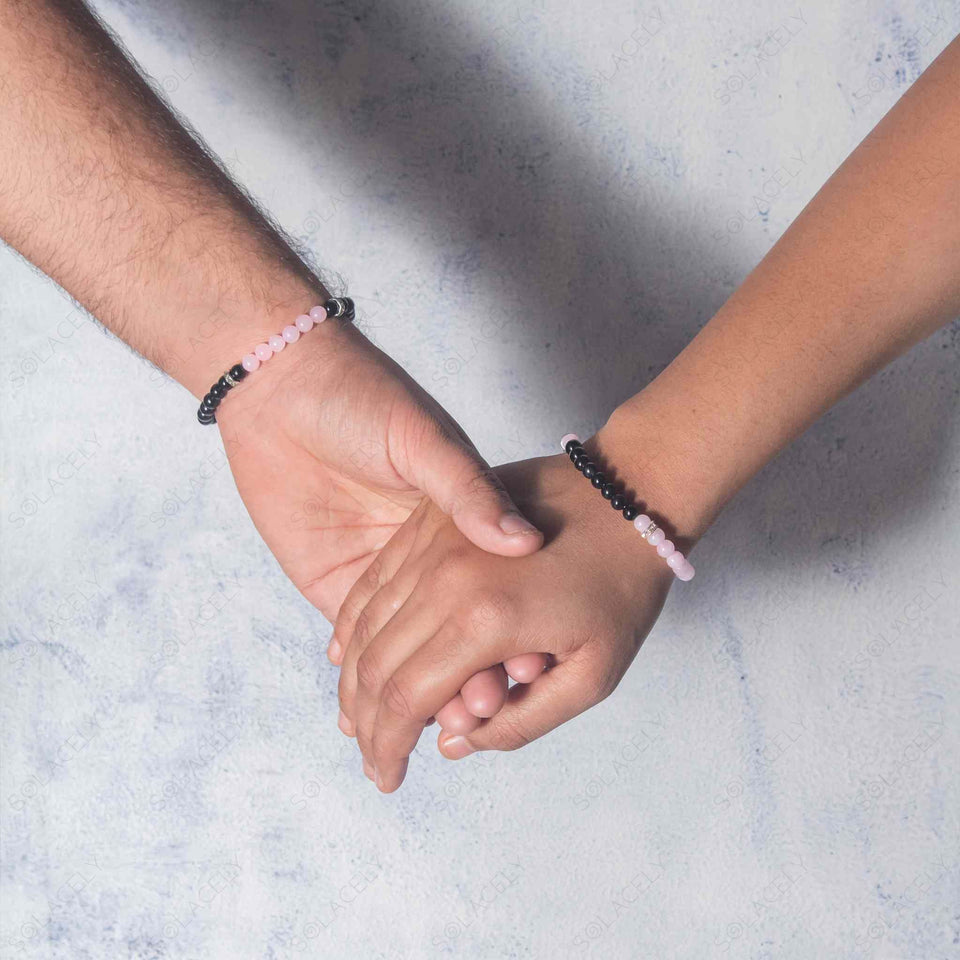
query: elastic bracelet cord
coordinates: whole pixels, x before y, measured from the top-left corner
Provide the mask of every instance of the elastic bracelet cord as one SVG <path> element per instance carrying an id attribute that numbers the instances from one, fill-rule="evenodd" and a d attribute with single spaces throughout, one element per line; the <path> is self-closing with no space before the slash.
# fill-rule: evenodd
<path id="1" fill-rule="evenodd" d="M 621 513 L 626 520 L 631 521 L 643 539 L 656 548 L 658 555 L 663 558 L 679 580 L 686 581 L 693 579 L 695 571 L 693 566 L 665 535 L 664 531 L 646 514 L 640 514 L 638 509 L 614 483 L 610 482 L 594 461 L 590 459 L 576 434 L 571 433 L 564 436 L 560 442 L 561 448 L 570 458 L 573 464 L 610 503 L 613 509 Z"/>
<path id="2" fill-rule="evenodd" d="M 294 323 L 283 328 L 280 334 L 271 336 L 267 342 L 257 345 L 252 352 L 243 356 L 240 362 L 230 367 L 210 389 L 201 402 L 197 414 L 198 421 L 204 425 L 216 423 L 215 411 L 228 392 L 275 354 L 284 349 L 287 344 L 296 342 L 302 335 L 330 317 L 351 323 L 356 315 L 352 298 L 330 298 L 325 304 L 315 306 L 295 319 Z"/>

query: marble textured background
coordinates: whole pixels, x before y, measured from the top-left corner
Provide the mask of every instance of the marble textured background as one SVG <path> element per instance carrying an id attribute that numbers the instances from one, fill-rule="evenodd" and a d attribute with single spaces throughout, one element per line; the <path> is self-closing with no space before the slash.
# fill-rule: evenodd
<path id="1" fill-rule="evenodd" d="M 701 577 L 675 593 L 619 691 L 593 711 L 519 753 L 444 762 L 425 735 L 402 791 L 384 798 L 363 777 L 356 748 L 336 731 L 335 671 L 322 655 L 330 629 L 286 581 L 241 508 L 215 432 L 194 427 L 192 399 L 76 311 L 55 287 L 7 250 L 0 252 L 3 405 L 2 894 L 0 957 L 107 958 L 727 957 L 928 960 L 960 956 L 960 640 L 959 325 L 945 328 L 842 403 L 751 482 L 697 550 Z M 358 295 L 362 326 L 453 411 L 492 462 L 547 453 L 567 428 L 589 434 L 615 405 L 654 376 L 710 316 L 852 148 L 960 29 L 957 2 L 681 3 L 391 0 L 315 4 L 302 0 L 103 0 L 96 4 L 174 103 L 323 269 Z"/>

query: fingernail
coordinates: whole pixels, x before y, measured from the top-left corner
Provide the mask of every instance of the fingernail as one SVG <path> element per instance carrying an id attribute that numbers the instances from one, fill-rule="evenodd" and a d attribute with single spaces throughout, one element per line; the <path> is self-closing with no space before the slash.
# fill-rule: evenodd
<path id="1" fill-rule="evenodd" d="M 372 764 L 370 764 L 364 757 L 363 762 L 363 770 L 368 779 L 374 781 L 376 776 L 375 769 Z"/>
<path id="2" fill-rule="evenodd" d="M 342 648 L 336 637 L 332 637 L 327 651 L 328 659 L 335 664 L 340 660 L 342 653 Z"/>
<path id="3" fill-rule="evenodd" d="M 463 758 L 473 753 L 474 749 L 470 745 L 463 736 L 456 735 L 442 741 L 441 748 L 443 753 L 447 758 L 455 760 Z"/>
<path id="4" fill-rule="evenodd" d="M 377 788 L 381 791 L 385 790 L 384 789 L 383 780 L 379 773 L 375 773 L 375 780 Z"/>
<path id="5" fill-rule="evenodd" d="M 346 715 L 340 709 L 337 723 L 339 728 L 343 734 L 349 737 L 353 737 L 355 732 L 352 723 Z"/>
<path id="6" fill-rule="evenodd" d="M 502 532 L 508 535 L 518 535 L 522 534 L 526 535 L 538 533 L 537 529 L 528 520 L 518 513 L 512 512 L 503 515 L 499 522 L 499 526 Z"/>

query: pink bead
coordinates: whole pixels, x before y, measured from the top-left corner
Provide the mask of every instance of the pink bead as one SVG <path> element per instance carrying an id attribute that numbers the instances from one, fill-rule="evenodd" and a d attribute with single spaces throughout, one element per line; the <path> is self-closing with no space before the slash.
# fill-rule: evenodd
<path id="1" fill-rule="evenodd" d="M 270 359 L 273 355 L 273 351 L 267 343 L 261 343 L 254 348 L 254 353 L 259 361 L 264 362 Z"/>
<path id="2" fill-rule="evenodd" d="M 672 570 L 676 571 L 681 568 L 686 561 L 684 555 L 679 551 L 675 551 L 667 557 L 666 561 L 668 565 Z"/>
<path id="3" fill-rule="evenodd" d="M 561 448 L 565 453 L 566 444 L 572 440 L 580 441 L 579 436 L 573 433 L 568 433 L 562 437 L 560 443 Z"/>
<path id="4" fill-rule="evenodd" d="M 657 529 L 647 537 L 647 542 L 653 546 L 657 546 L 665 540 L 665 535 L 662 529 Z"/>
<path id="5" fill-rule="evenodd" d="M 260 361 L 255 354 L 252 353 L 242 356 L 241 364 L 247 372 L 254 372 L 260 367 Z"/>
<path id="6" fill-rule="evenodd" d="M 695 572 L 695 568 L 686 560 L 680 567 L 674 571 L 677 578 L 682 581 L 688 581 L 694 578 Z"/>
<path id="7" fill-rule="evenodd" d="M 327 319 L 327 313 L 325 308 L 320 305 L 312 307 L 309 311 L 309 316 L 313 319 L 315 323 L 320 323 Z"/>
<path id="8" fill-rule="evenodd" d="M 282 338 L 288 343 L 294 343 L 300 338 L 300 330 L 294 325 L 289 325 L 284 327 L 281 333 Z"/>
<path id="9" fill-rule="evenodd" d="M 295 319 L 295 323 L 296 327 L 301 333 L 305 333 L 312 329 L 314 322 L 313 318 L 306 314 L 302 314 Z"/>
<path id="10" fill-rule="evenodd" d="M 638 532 L 643 533 L 650 524 L 652 522 L 650 517 L 644 514 L 642 514 L 634 519 L 634 527 Z"/>
<path id="11" fill-rule="evenodd" d="M 675 550 L 675 547 L 672 541 L 668 540 L 664 540 L 656 546 L 657 553 L 660 557 L 665 558 L 672 554 Z"/>
<path id="12" fill-rule="evenodd" d="M 267 342 L 271 350 L 275 353 L 279 353 L 286 345 L 286 341 L 281 335 L 272 335 Z"/>

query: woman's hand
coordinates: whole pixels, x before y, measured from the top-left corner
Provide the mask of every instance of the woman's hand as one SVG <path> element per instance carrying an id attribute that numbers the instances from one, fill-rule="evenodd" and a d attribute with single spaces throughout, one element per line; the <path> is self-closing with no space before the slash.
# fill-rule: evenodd
<path id="1" fill-rule="evenodd" d="M 455 422 L 404 371 L 353 328 L 329 319 L 272 358 L 225 399 L 216 413 L 237 487 L 257 528 L 296 587 L 333 623 L 349 590 L 424 496 L 480 549 L 514 557 L 538 550 L 543 537 L 519 514 L 502 485 Z M 341 657 L 336 633 L 331 644 L 330 658 L 336 663 Z"/>
<path id="2" fill-rule="evenodd" d="M 549 653 L 554 666 L 529 684 L 512 688 L 505 707 L 466 736 L 441 733 L 439 746 L 451 760 L 482 749 L 510 750 L 524 745 L 605 698 L 615 688 L 659 614 L 674 574 L 620 514 L 616 513 L 562 455 L 520 462 L 497 470 L 516 501 L 547 536 L 546 546 L 533 555 L 517 558 L 494 557 L 477 549 L 428 501 L 421 504 L 376 559 L 370 571 L 353 588 L 335 628 L 346 649 L 340 680 L 341 709 L 355 728 L 367 772 L 384 792 L 394 791 L 404 779 L 407 760 L 426 722 L 457 694 L 471 676 L 521 654 Z M 639 496 L 644 494 L 643 472 L 634 474 Z M 593 455 L 596 441 L 585 444 Z"/>

